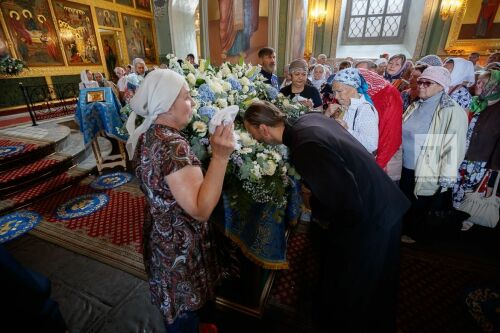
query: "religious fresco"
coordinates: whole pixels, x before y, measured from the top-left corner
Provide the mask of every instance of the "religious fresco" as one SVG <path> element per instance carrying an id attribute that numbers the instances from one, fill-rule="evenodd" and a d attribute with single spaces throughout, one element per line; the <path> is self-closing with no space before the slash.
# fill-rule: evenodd
<path id="1" fill-rule="evenodd" d="M 210 52 L 210 56 L 212 63 L 219 64 L 225 61 L 237 62 L 241 56 L 244 58 L 245 62 L 258 63 L 258 50 L 268 44 L 268 0 L 215 0 L 209 2 L 208 9 L 208 24 Z"/>
<path id="2" fill-rule="evenodd" d="M 50 11 L 49 5 L 47 0 L 12 0 L 8 1 L 2 1 L 0 4 L 7 28 L 15 48 L 18 58 L 26 62 L 27 66 L 45 66 L 64 65 L 64 61 L 62 55 L 56 31 Z M 1 40 L 5 40 L 4 35 Z"/>
<path id="3" fill-rule="evenodd" d="M 500 0 L 485 0 L 473 1 L 469 0 L 466 4 L 465 12 L 458 38 L 461 39 L 485 39 L 500 38 L 500 13 L 499 9 L 500 5 Z"/>
<path id="4" fill-rule="evenodd" d="M 151 5 L 150 0 L 135 0 L 135 5 L 137 9 L 141 9 L 149 11 L 151 11 Z"/>
<path id="5" fill-rule="evenodd" d="M 107 70 L 111 77 L 110 79 L 115 77 L 114 69 L 116 66 L 118 59 L 117 50 L 117 46 L 114 34 L 105 34 L 101 32 L 100 34 L 105 58 L 105 62 Z"/>
<path id="6" fill-rule="evenodd" d="M 134 58 L 143 58 L 146 63 L 151 63 L 155 64 L 157 63 L 153 32 L 154 28 L 151 18 L 149 19 L 123 14 L 122 13 L 123 27 L 127 44 L 129 59 L 130 64 Z"/>
<path id="7" fill-rule="evenodd" d="M 1 26 L 0 29 L 0 60 L 10 56 L 10 53 L 7 41 L 3 30 Z"/>
<path id="8" fill-rule="evenodd" d="M 119 28 L 119 23 L 118 16 L 117 12 L 110 10 L 98 8 L 97 7 L 95 8 L 98 24 L 100 26 L 102 26 L 115 28 Z"/>
<path id="9" fill-rule="evenodd" d="M 101 64 L 96 36 L 92 21 L 90 6 L 59 0 L 53 0 L 53 6 L 59 27 L 61 39 L 63 44 L 65 54 L 69 65 L 96 64 Z"/>

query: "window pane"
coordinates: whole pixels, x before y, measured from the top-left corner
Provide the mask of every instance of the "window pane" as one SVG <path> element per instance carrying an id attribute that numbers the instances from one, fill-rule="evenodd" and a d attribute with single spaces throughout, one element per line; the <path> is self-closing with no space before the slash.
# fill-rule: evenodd
<path id="1" fill-rule="evenodd" d="M 368 13 L 369 15 L 378 14 L 383 14 L 385 7 L 386 0 L 371 0 L 370 3 L 370 7 Z M 389 0 L 392 1 L 394 0 Z"/>
<path id="2" fill-rule="evenodd" d="M 401 17 L 402 16 L 386 16 L 384 24 L 384 28 L 382 34 L 383 37 L 393 37 L 398 35 Z"/>
<path id="3" fill-rule="evenodd" d="M 365 19 L 364 17 L 359 18 L 355 17 L 357 18 L 351 18 L 349 28 L 348 37 L 353 38 L 359 37 L 363 37 L 363 27 Z"/>
<path id="4" fill-rule="evenodd" d="M 352 3 L 351 17 L 353 15 L 366 15 L 367 5 L 368 0 L 353 0 Z"/>
<path id="5" fill-rule="evenodd" d="M 391 0 L 388 3 L 387 12 L 388 14 L 399 13 L 397 14 L 402 13 L 404 2 L 404 0 Z"/>
<path id="6" fill-rule="evenodd" d="M 365 37 L 376 37 L 380 36 L 381 25 L 382 21 L 382 16 L 378 16 L 376 17 L 368 17 L 366 25 Z"/>

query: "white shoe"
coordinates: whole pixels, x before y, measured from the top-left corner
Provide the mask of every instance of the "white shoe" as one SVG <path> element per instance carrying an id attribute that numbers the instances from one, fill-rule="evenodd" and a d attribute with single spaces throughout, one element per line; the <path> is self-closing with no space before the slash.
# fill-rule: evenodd
<path id="1" fill-rule="evenodd" d="M 409 244 L 413 244 L 417 242 L 416 241 L 410 237 L 406 235 L 402 235 L 401 240 L 401 242 Z"/>

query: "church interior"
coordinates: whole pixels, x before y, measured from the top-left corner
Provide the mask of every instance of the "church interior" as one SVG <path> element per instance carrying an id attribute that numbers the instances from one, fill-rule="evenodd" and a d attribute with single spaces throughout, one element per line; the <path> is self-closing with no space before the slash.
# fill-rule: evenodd
<path id="1" fill-rule="evenodd" d="M 445 333 L 500 332 L 500 188 L 500 0 L 1 0 L 0 5 L 0 277 L 4 312 L 1 318 L 11 321 L 15 331 L 54 332 L 297 332 L 352 332 Z M 397 242 L 397 278 L 393 309 L 373 296 L 365 308 L 344 304 L 350 321 L 349 329 L 328 318 L 338 308 L 325 306 L 317 315 L 318 301 L 326 269 L 334 276 L 349 266 L 327 261 L 324 236 L 335 231 L 317 215 L 315 185 L 293 165 L 285 146 L 267 146 L 251 131 L 245 110 L 263 99 L 291 117 L 320 113 L 348 130 L 398 192 L 407 196 L 410 207 L 402 219 Z M 202 180 L 214 175 L 212 149 L 217 131 L 210 128 L 217 115 L 237 105 L 233 116 L 236 151 L 225 160 L 228 166 L 208 221 L 210 231 L 189 225 L 195 239 L 209 236 L 218 276 L 214 289 L 201 296 L 179 282 L 187 272 L 173 270 L 176 264 L 189 266 L 190 256 L 177 256 L 171 272 L 156 261 L 154 251 L 145 244 L 150 227 L 166 235 L 169 228 L 156 221 L 149 208 L 155 204 L 144 169 L 128 147 L 134 132 L 146 124 L 154 127 L 162 116 L 137 111 L 135 102 L 159 73 L 183 78 L 182 89 L 165 82 L 165 89 L 149 95 L 145 107 L 153 108 L 150 98 L 163 100 L 186 91 L 193 114 L 181 133 L 198 167 Z M 431 175 L 417 176 L 425 141 L 439 140 L 439 148 L 450 133 L 459 139 L 451 149 L 459 157 L 450 162 L 443 151 L 430 162 Z M 356 98 L 373 109 L 377 122 L 361 126 L 366 118 L 350 118 L 354 97 L 344 104 L 339 81 L 353 89 Z M 154 269 L 170 276 L 186 299 L 157 299 L 155 283 L 179 296 L 167 282 L 153 280 Z M 419 181 L 425 183 L 444 162 L 453 165 L 451 173 L 442 177 L 432 195 L 419 193 Z M 333 225 L 345 215 L 341 204 L 351 187 L 328 191 Z M 460 131 L 432 132 L 441 110 L 453 108 L 453 123 L 462 122 Z M 195 314 L 199 328 L 173 327 L 171 307 L 180 306 L 174 318 Z M 172 177 L 165 173 L 165 188 L 158 192 L 173 195 L 173 204 L 187 210 L 169 187 Z M 394 202 L 376 187 L 359 191 L 380 198 L 388 207 Z M 372 313 L 393 312 L 393 321 L 378 325 Z M 339 285 L 329 297 L 357 294 L 346 285 Z M 377 263 L 375 252 L 365 252 L 360 259 L 367 263 Z M 362 200 L 363 213 L 372 219 L 370 204 Z M 202 285 L 210 274 L 204 269 L 196 279 Z M 147 131 L 136 144 L 146 146 Z M 379 143 L 368 149 L 373 134 Z M 390 98 L 389 89 L 395 90 L 397 103 Z M 396 172 L 391 174 L 392 162 L 400 164 Z M 413 179 L 410 191 L 406 187 L 405 179 Z M 212 200 L 207 192 L 199 201 Z M 428 106 L 435 94 L 441 99 Z"/>

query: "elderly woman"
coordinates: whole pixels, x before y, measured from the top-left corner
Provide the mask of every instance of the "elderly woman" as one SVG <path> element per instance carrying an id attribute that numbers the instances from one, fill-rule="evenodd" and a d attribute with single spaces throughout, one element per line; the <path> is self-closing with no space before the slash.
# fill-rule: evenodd
<path id="1" fill-rule="evenodd" d="M 416 65 L 411 74 L 409 80 L 409 88 L 400 93 L 403 101 L 403 112 L 414 102 L 419 99 L 419 91 L 417 83 L 418 79 L 422 73 L 429 65 L 423 63 L 419 63 L 421 64 Z"/>
<path id="2" fill-rule="evenodd" d="M 468 109 L 472 99 L 472 97 L 467 88 L 471 86 L 475 83 L 475 78 L 474 65 L 469 61 L 462 58 L 449 58 L 445 60 L 444 67 L 450 71 L 451 75 L 451 81 L 448 93 L 452 99 L 456 101 L 463 109 Z"/>
<path id="3" fill-rule="evenodd" d="M 141 58 L 136 58 L 134 59 L 133 60 L 133 67 L 134 73 L 140 76 L 145 77 L 147 73 L 148 69 L 146 65 L 144 60 Z"/>
<path id="4" fill-rule="evenodd" d="M 94 80 L 92 71 L 88 70 L 83 70 L 80 75 L 81 79 L 81 81 L 79 84 L 79 88 L 80 90 L 88 88 L 95 88 L 99 87 L 98 83 Z"/>
<path id="5" fill-rule="evenodd" d="M 454 207 L 458 208 L 463 200 L 465 193 L 474 191 L 489 171 L 500 171 L 500 71 L 493 70 L 485 72 L 479 76 L 475 89 L 476 96 L 472 99 L 470 109 L 473 114 L 467 133 L 467 151 L 465 157 L 460 166 L 458 181 L 453 190 L 453 203 Z"/>
<path id="6" fill-rule="evenodd" d="M 378 113 L 379 123 L 378 129 L 379 131 L 379 138 L 376 159 L 377 164 L 386 171 L 386 172 L 393 181 L 397 181 L 401 178 L 402 158 L 401 146 L 402 140 L 402 101 L 398 90 L 381 76 L 371 70 L 363 69 L 359 69 L 359 73 L 366 81 L 368 85 L 368 93 Z"/>
<path id="7" fill-rule="evenodd" d="M 456 184 L 457 170 L 460 162 L 465 154 L 465 139 L 467 128 L 467 115 L 463 109 L 445 93 L 450 83 L 450 72 L 443 67 L 431 66 L 424 70 L 417 82 L 421 101 L 415 102 L 407 108 L 403 116 L 403 167 L 400 187 L 412 203 L 412 208 L 405 222 L 406 234 L 413 237 L 418 236 L 417 232 L 420 228 L 418 223 L 425 219 L 431 207 L 436 210 L 451 207 L 450 189 Z"/>
<path id="8" fill-rule="evenodd" d="M 198 322 L 197 311 L 204 306 L 205 302 L 213 297 L 213 287 L 216 276 L 214 255 L 209 235 L 210 226 L 207 221 L 220 196 L 228 160 L 234 148 L 234 143 L 231 125 L 219 126 L 211 137 L 212 157 L 204 177 L 199 161 L 191 150 L 188 141 L 182 136 L 181 131 L 191 120 L 193 103 L 185 79 L 177 73 L 167 69 L 157 69 L 149 74 L 130 103 L 133 112 L 127 123 L 127 130 L 131 133 L 127 145 L 129 156 L 134 159 L 136 172 L 146 199 L 146 217 L 144 227 L 144 260 L 153 303 L 158 306 L 166 324 L 166 332 L 198 332 Z M 145 119 L 141 126 L 135 128 L 136 113 Z"/>
<path id="9" fill-rule="evenodd" d="M 376 63 L 377 67 L 376 71 L 378 74 L 383 76 L 386 70 L 388 62 L 387 59 L 383 58 L 378 58 L 380 59 L 375 60 L 375 65 Z"/>
<path id="10" fill-rule="evenodd" d="M 117 85 L 120 101 L 124 102 L 124 96 L 127 89 L 127 83 L 126 72 L 124 68 L 120 67 L 115 67 L 114 71 L 118 78 Z"/>
<path id="11" fill-rule="evenodd" d="M 371 154 L 376 155 L 378 146 L 378 138 L 379 134 L 378 127 L 378 115 L 367 92 L 368 86 L 363 77 L 359 75 L 359 70 L 354 68 L 348 68 L 338 72 L 335 76 L 332 87 L 336 98 L 339 104 L 331 104 L 325 114 L 330 117 L 339 112 L 341 113 L 337 119 L 341 125 L 363 145 Z"/>
<path id="12" fill-rule="evenodd" d="M 318 90 L 314 87 L 306 84 L 308 67 L 306 61 L 302 59 L 296 59 L 290 63 L 289 70 L 291 77 L 291 84 L 281 89 L 280 92 L 285 96 L 289 97 L 290 99 L 295 100 L 311 109 L 316 109 L 322 107 L 322 101 Z"/>
<path id="13" fill-rule="evenodd" d="M 416 65 L 423 64 L 425 64 L 429 66 L 443 66 L 443 63 L 440 57 L 436 55 L 431 54 L 423 57 L 416 62 Z"/>
<path id="14" fill-rule="evenodd" d="M 115 95 L 119 100 L 119 91 L 116 85 L 116 84 L 111 81 L 107 80 L 106 79 L 102 73 L 98 72 L 97 71 L 94 75 L 99 87 L 110 87 Z"/>
<path id="15" fill-rule="evenodd" d="M 320 64 L 316 64 L 318 65 L 315 65 L 312 73 L 311 82 L 312 86 L 314 86 L 317 90 L 321 92 L 322 88 L 322 87 L 326 82 L 326 71 L 324 66 Z"/>

